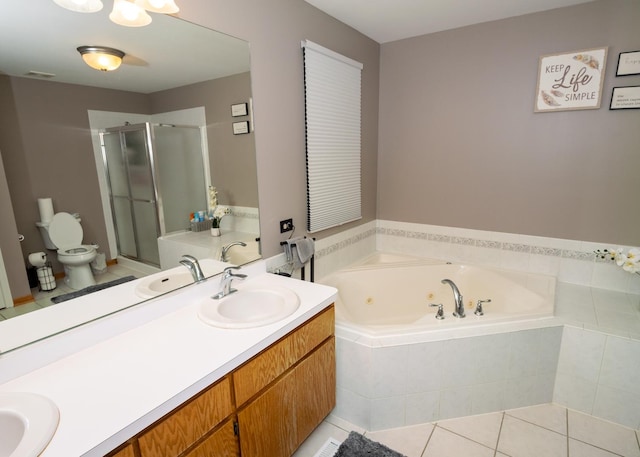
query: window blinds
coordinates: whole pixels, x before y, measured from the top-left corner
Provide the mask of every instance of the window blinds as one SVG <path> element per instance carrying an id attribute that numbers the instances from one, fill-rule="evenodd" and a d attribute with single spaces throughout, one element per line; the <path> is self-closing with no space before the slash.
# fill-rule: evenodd
<path id="1" fill-rule="evenodd" d="M 302 42 L 304 60 L 306 142 L 307 192 L 307 231 L 311 233 L 350 222 L 361 218 L 361 78 L 362 64 L 307 40 Z"/>

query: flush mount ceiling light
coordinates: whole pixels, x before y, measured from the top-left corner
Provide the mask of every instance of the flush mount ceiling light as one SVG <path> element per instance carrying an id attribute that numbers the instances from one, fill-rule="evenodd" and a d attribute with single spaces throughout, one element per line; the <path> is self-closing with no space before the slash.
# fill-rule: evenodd
<path id="1" fill-rule="evenodd" d="M 112 48 L 100 46 L 82 46 L 77 48 L 85 63 L 96 70 L 105 71 L 112 71 L 117 69 L 121 64 L 125 53 L 119 50 Z"/>
<path id="2" fill-rule="evenodd" d="M 77 12 L 87 13 L 91 13 L 99 11 L 103 8 L 103 3 L 99 0 L 53 0 L 56 4 L 66 9 Z"/>

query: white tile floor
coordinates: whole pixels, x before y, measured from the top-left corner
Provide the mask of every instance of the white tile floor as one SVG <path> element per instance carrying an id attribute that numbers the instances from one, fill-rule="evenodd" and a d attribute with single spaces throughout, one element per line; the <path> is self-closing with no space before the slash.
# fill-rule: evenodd
<path id="1" fill-rule="evenodd" d="M 370 432 L 359 429 L 333 416 L 329 416 L 300 447 L 293 457 L 313 457 L 330 437 L 343 441 L 351 430 L 362 433 L 371 440 L 379 442 L 409 457 L 610 457 L 615 456 L 640 457 L 640 432 L 553 404 L 545 404 L 535 406 L 416 425 L 407 427 Z"/>
<path id="2" fill-rule="evenodd" d="M 75 292 L 64 283 L 63 278 L 56 281 L 57 287 L 50 291 L 41 291 L 37 288 L 31 289 L 32 294 L 36 300 L 33 302 L 0 310 L 0 320 L 7 319 L 39 309 L 49 306 L 56 306 L 51 302 L 51 298 L 73 292 Z M 108 282 L 126 276 L 132 275 L 138 278 L 144 277 L 147 273 L 124 265 L 116 264 L 107 268 L 107 272 L 94 276 L 98 284 Z"/>

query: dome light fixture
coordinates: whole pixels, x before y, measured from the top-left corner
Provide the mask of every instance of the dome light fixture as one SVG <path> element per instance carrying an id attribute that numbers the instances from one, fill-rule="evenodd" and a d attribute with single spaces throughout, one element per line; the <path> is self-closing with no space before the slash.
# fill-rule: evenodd
<path id="1" fill-rule="evenodd" d="M 117 49 L 101 46 L 80 46 L 77 49 L 86 64 L 92 68 L 102 71 L 113 71 L 120 67 L 125 53 Z"/>
<path id="2" fill-rule="evenodd" d="M 103 7 L 103 4 L 101 0 L 53 0 L 56 4 L 66 9 L 77 12 L 86 13 L 91 13 L 100 11 Z"/>
<path id="3" fill-rule="evenodd" d="M 114 3 L 112 11 L 109 15 L 109 19 L 116 24 L 129 27 L 139 27 L 148 25 L 152 20 L 151 16 L 147 13 L 145 9 L 140 6 L 133 1 L 125 0 L 114 0 Z"/>

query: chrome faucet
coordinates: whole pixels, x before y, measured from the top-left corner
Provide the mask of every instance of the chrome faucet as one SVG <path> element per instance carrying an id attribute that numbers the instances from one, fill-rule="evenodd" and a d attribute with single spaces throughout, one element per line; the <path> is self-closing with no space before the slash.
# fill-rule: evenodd
<path id="1" fill-rule="evenodd" d="M 244 274 L 235 274 L 231 271 L 235 269 L 240 269 L 240 267 L 228 267 L 225 268 L 220 282 L 221 288 L 220 292 L 212 297 L 214 299 L 219 299 L 238 291 L 235 289 L 231 288 L 231 284 L 234 279 L 244 279 L 248 276 Z"/>
<path id="2" fill-rule="evenodd" d="M 190 272 L 195 282 L 197 283 L 205 281 L 206 279 L 199 264 L 197 259 L 190 255 L 183 255 L 179 263 L 185 266 Z"/>
<path id="3" fill-rule="evenodd" d="M 465 312 L 464 308 L 463 297 L 455 283 L 449 279 L 442 279 L 441 283 L 450 285 L 452 289 L 454 297 L 455 305 L 455 310 L 453 315 L 458 318 L 465 318 Z"/>
<path id="4" fill-rule="evenodd" d="M 248 246 L 244 242 L 240 241 L 235 241 L 223 247 L 221 251 L 221 255 L 220 259 L 223 263 L 228 261 L 228 251 L 234 246 L 239 245 L 244 247 Z"/>

